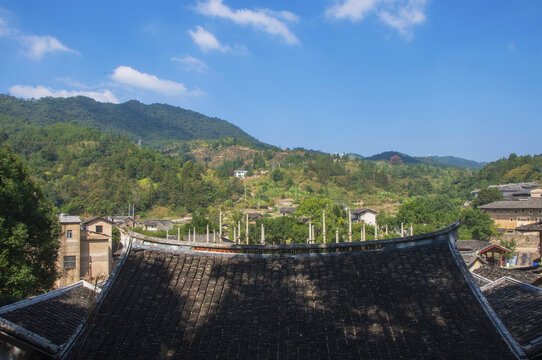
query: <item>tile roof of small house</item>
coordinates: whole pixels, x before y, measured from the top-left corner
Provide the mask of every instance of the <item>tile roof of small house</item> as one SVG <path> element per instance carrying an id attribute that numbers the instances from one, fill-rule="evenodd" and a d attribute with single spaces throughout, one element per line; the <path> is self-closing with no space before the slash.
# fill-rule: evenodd
<path id="1" fill-rule="evenodd" d="M 524 349 L 527 354 L 532 357 L 542 355 L 542 289 L 508 278 L 503 278 L 493 283 L 485 286 L 481 288 L 482 292 L 501 320 L 515 339 Z"/>
<path id="2" fill-rule="evenodd" d="M 540 221 L 538 222 L 521 226 L 516 228 L 517 231 L 524 232 L 541 232 L 542 230 L 542 221 Z"/>
<path id="3" fill-rule="evenodd" d="M 459 240 L 457 241 L 456 242 L 456 247 L 461 251 L 475 251 L 486 248 L 492 244 L 488 241 L 480 240 Z"/>
<path id="4" fill-rule="evenodd" d="M 0 333 L 4 332 L 10 336 L 39 349 L 46 354 L 53 355 L 68 341 L 85 319 L 100 289 L 95 289 L 91 284 L 81 281 L 72 285 L 41 295 L 14 303 L 0 308 Z"/>
<path id="5" fill-rule="evenodd" d="M 172 251 L 133 247 L 121 262 L 90 319 L 63 355 L 64 359 L 149 358 L 245 358 L 249 359 L 328 358 L 457 358 L 502 359 L 524 358 L 523 354 L 486 304 L 453 246 L 449 230 L 426 237 L 422 236 L 357 243 L 298 246 L 263 246 L 217 245 Z"/>
<path id="6" fill-rule="evenodd" d="M 351 211 L 351 212 L 354 216 L 354 214 L 359 215 L 369 212 L 370 212 L 374 214 L 378 214 L 378 212 L 370 209 L 368 208 L 358 208 Z"/>
<path id="7" fill-rule="evenodd" d="M 296 209 L 296 207 L 281 207 L 279 210 L 280 213 L 293 213 Z"/>
<path id="8" fill-rule="evenodd" d="M 113 222 L 107 218 L 99 216 L 95 216 L 93 217 L 88 219 L 83 222 L 83 224 L 88 224 L 97 221 L 102 221 L 113 224 Z"/>
<path id="9" fill-rule="evenodd" d="M 59 216 L 59 222 L 62 224 L 68 224 L 81 223 L 81 220 L 79 216 L 73 216 L 62 214 L 60 215 Z"/>
<path id="10" fill-rule="evenodd" d="M 527 200 L 517 200 L 499 201 L 490 203 L 485 205 L 479 206 L 480 209 L 490 209 L 499 210 L 504 209 L 502 210 L 509 209 L 542 209 L 542 198 L 531 198 Z"/>
<path id="11" fill-rule="evenodd" d="M 541 285 L 542 281 L 540 270 L 535 268 L 517 269 L 519 268 L 511 269 L 503 268 L 498 266 L 492 265 L 484 265 L 472 271 L 473 272 L 490 280 L 495 281 L 501 278 L 505 277 L 509 277 L 522 282 L 536 286 Z"/>

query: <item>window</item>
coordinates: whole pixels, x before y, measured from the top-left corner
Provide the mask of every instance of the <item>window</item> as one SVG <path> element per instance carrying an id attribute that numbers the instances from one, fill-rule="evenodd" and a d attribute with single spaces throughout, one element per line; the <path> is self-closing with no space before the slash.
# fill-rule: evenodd
<path id="1" fill-rule="evenodd" d="M 76 256 L 64 256 L 63 259 L 63 268 L 66 269 L 72 269 L 76 267 Z"/>
<path id="2" fill-rule="evenodd" d="M 103 231 L 103 226 L 101 225 L 96 225 L 96 233 L 102 233 Z"/>
<path id="3" fill-rule="evenodd" d="M 532 215 L 533 213 L 533 211 L 531 210 L 529 210 L 529 214 Z"/>
<path id="4" fill-rule="evenodd" d="M 66 239 L 72 239 L 72 230 L 67 230 L 66 233 Z"/>
<path id="5" fill-rule="evenodd" d="M 538 210 L 538 214 L 542 214 L 542 210 Z"/>

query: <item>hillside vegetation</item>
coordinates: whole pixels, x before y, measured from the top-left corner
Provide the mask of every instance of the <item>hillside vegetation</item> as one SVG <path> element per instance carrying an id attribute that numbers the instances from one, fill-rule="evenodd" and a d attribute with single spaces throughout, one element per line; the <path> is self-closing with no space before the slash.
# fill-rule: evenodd
<path id="1" fill-rule="evenodd" d="M 25 100 L 5 95 L 0 95 L 0 113 L 9 116 L 25 120 L 28 124 L 40 126 L 50 125 L 59 122 L 70 122 L 75 121 L 79 126 L 95 128 L 105 132 L 111 132 L 121 134 L 134 141 L 141 139 L 146 147 L 161 148 L 176 146 L 180 142 L 198 139 L 211 139 L 234 138 L 241 142 L 264 148 L 269 146 L 262 143 L 227 121 L 216 118 L 209 117 L 199 113 L 173 106 L 162 104 L 145 105 L 137 101 L 130 101 L 120 104 L 102 103 L 86 97 L 81 96 L 68 98 L 43 98 L 39 100 Z"/>

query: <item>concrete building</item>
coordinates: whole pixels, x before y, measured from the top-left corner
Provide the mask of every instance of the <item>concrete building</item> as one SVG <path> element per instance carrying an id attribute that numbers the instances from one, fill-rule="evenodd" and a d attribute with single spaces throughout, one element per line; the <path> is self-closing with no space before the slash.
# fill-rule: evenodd
<path id="1" fill-rule="evenodd" d="M 61 214 L 59 220 L 62 230 L 61 236 L 59 240 L 59 245 L 58 268 L 60 276 L 56 283 L 56 287 L 63 287 L 74 283 L 84 279 L 89 281 L 102 280 L 108 277 L 112 267 L 112 222 L 105 218 L 99 217 L 95 217 L 84 222 L 77 216 L 72 216 Z"/>
<path id="2" fill-rule="evenodd" d="M 248 172 L 249 171 L 241 170 L 236 170 L 235 169 L 234 174 L 236 178 L 241 178 L 241 179 L 245 178 L 245 177 Z"/>
<path id="3" fill-rule="evenodd" d="M 368 208 L 362 208 L 360 209 L 356 209 L 352 210 L 351 215 L 352 213 L 352 220 L 355 222 L 361 222 L 374 226 L 376 225 L 376 216 L 379 212 L 372 210 Z"/>
<path id="4" fill-rule="evenodd" d="M 61 236 L 59 240 L 58 269 L 60 276 L 56 283 L 57 287 L 61 287 L 80 281 L 80 269 L 81 233 L 81 219 L 77 216 L 69 216 L 62 213 L 59 217 L 59 221 L 61 225 Z"/>
<path id="5" fill-rule="evenodd" d="M 499 229 L 504 229 L 515 230 L 517 227 L 533 223 L 538 221 L 542 221 L 542 198 L 531 198 L 527 200 L 516 201 L 512 200 L 504 201 L 498 201 L 478 207 L 484 212 L 491 216 Z"/>

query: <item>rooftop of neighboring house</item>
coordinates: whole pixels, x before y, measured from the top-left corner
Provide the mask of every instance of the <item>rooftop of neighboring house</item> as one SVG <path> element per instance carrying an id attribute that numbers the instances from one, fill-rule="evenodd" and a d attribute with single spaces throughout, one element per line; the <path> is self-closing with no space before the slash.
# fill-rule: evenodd
<path id="1" fill-rule="evenodd" d="M 142 224 L 146 226 L 156 225 L 160 223 L 169 225 L 174 223 L 170 220 L 158 219 L 148 219 L 150 220 L 145 220 Z"/>
<path id="2" fill-rule="evenodd" d="M 542 289 L 535 287 L 513 279 L 505 277 L 498 280 L 492 283 L 481 287 L 482 292 L 501 320 L 514 338 L 523 348 L 527 355 L 533 358 L 539 358 L 542 354 Z"/>
<path id="3" fill-rule="evenodd" d="M 485 302 L 453 244 L 458 224 L 431 234 L 395 239 L 350 243 L 307 245 L 244 246 L 228 244 L 157 246 L 134 245 L 121 260 L 93 314 L 63 355 L 64 359 L 124 358 L 128 355 L 144 358 L 286 358 L 457 358 L 502 359 L 524 358 L 523 352 L 497 319 L 495 314 Z"/>
<path id="4" fill-rule="evenodd" d="M 506 210 L 529 209 L 542 209 L 542 198 L 530 198 L 526 200 L 510 200 L 498 201 L 483 205 L 478 208 L 482 209 Z"/>
<path id="5" fill-rule="evenodd" d="M 65 214 L 60 214 L 59 217 L 59 222 L 62 224 L 80 224 L 81 222 L 81 218 L 78 216 L 72 216 Z"/>
<path id="6" fill-rule="evenodd" d="M 512 192 L 528 190 L 534 189 L 542 186 L 542 185 L 539 184 L 535 182 L 524 182 L 520 183 L 514 183 L 494 185 L 489 185 L 488 188 L 497 188 L 502 192 Z M 479 193 L 482 189 L 476 189 L 471 192 L 471 193 L 475 194 Z"/>
<path id="7" fill-rule="evenodd" d="M 492 265 L 484 265 L 472 271 L 473 272 L 491 281 L 495 281 L 503 277 L 507 277 L 532 285 L 538 286 L 542 285 L 542 269 L 529 267 L 530 268 L 503 268 L 498 266 Z"/>
<path id="8" fill-rule="evenodd" d="M 100 290 L 92 285 L 84 281 L 80 281 L 72 285 L 47 293 L 11 304 L 0 308 L 0 337 L 3 332 L 7 337 L 27 344 L 50 356 L 56 354 L 67 342 L 86 318 Z"/>
<path id="9" fill-rule="evenodd" d="M 83 222 L 84 225 L 89 224 L 98 221 L 102 221 L 107 223 L 112 224 L 113 222 L 107 218 L 99 216 L 95 216 L 93 217 L 88 219 Z"/>
<path id="10" fill-rule="evenodd" d="M 370 212 L 368 213 L 378 214 L 378 212 L 370 209 L 368 208 L 358 208 L 353 210 L 352 209 L 351 213 L 356 215 L 360 215 Z"/>
<path id="11" fill-rule="evenodd" d="M 279 212 L 282 213 L 293 213 L 296 209 L 296 207 L 281 207 L 280 209 L 279 207 Z"/>
<path id="12" fill-rule="evenodd" d="M 542 232 L 542 221 L 540 221 L 538 222 L 524 225 L 516 228 L 517 231 L 524 232 Z"/>

